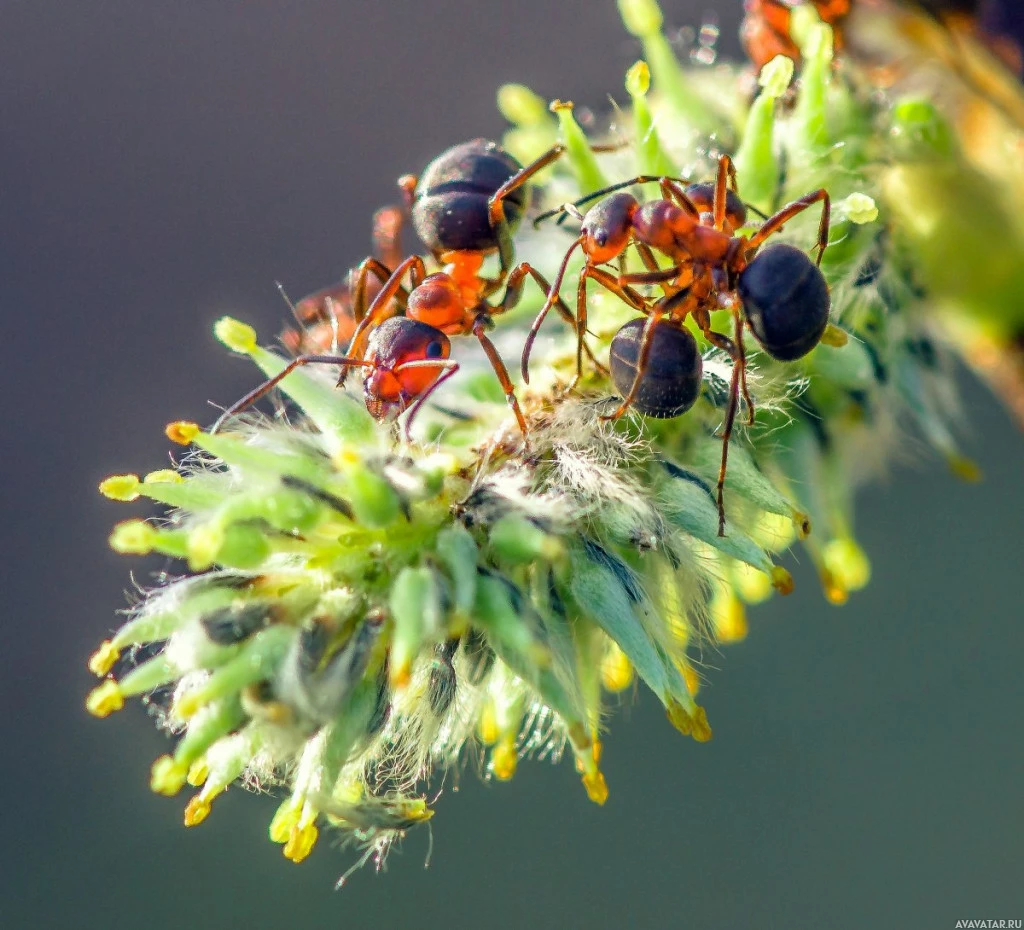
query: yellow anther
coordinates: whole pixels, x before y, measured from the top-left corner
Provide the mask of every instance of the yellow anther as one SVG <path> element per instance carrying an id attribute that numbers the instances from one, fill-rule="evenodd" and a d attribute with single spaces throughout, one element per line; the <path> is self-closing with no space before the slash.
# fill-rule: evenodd
<path id="1" fill-rule="evenodd" d="M 695 740 L 699 742 L 708 742 L 712 737 L 712 730 L 708 722 L 705 709 L 701 706 L 697 705 L 693 716 L 692 729 L 692 735 Z"/>
<path id="2" fill-rule="evenodd" d="M 110 499 L 124 502 L 135 501 L 139 496 L 139 477 L 133 474 L 110 476 L 102 481 L 98 487 L 101 494 Z"/>
<path id="3" fill-rule="evenodd" d="M 203 705 L 203 701 L 197 696 L 195 691 L 190 691 L 180 696 L 174 703 L 173 710 L 173 716 L 178 720 L 184 722 L 189 720 L 200 710 Z"/>
<path id="4" fill-rule="evenodd" d="M 495 744 L 501 735 L 497 720 L 496 709 L 492 701 L 488 700 L 483 704 L 478 718 L 477 729 L 477 736 L 483 744 L 489 746 Z"/>
<path id="5" fill-rule="evenodd" d="M 794 582 L 790 573 L 784 568 L 780 566 L 773 566 L 770 573 L 770 577 L 772 585 L 777 592 L 783 595 L 787 595 L 793 592 L 794 586 Z"/>
<path id="6" fill-rule="evenodd" d="M 91 672 L 98 677 L 103 677 L 108 673 L 120 656 L 120 651 L 109 640 L 105 640 L 100 646 L 90 657 L 88 661 L 88 667 Z"/>
<path id="7" fill-rule="evenodd" d="M 116 525 L 108 541 L 111 549 L 120 554 L 145 555 L 151 553 L 156 537 L 156 530 L 143 520 L 129 520 Z"/>
<path id="8" fill-rule="evenodd" d="M 848 591 L 842 585 L 829 568 L 823 565 L 819 569 L 819 575 L 825 597 L 831 603 L 835 605 L 840 606 L 846 603 L 848 599 Z"/>
<path id="9" fill-rule="evenodd" d="M 197 527 L 190 532 L 187 541 L 188 565 L 194 571 L 200 571 L 210 567 L 216 559 L 224 542 L 224 533 L 221 527 L 213 524 L 205 524 Z"/>
<path id="10" fill-rule="evenodd" d="M 303 805 L 293 797 L 289 797 L 279 806 L 272 819 L 268 830 L 271 841 L 278 843 L 287 843 L 293 831 L 297 829 Z"/>
<path id="11" fill-rule="evenodd" d="M 592 748 L 591 750 L 595 765 L 600 763 L 603 752 L 603 743 L 595 736 L 592 741 Z"/>
<path id="12" fill-rule="evenodd" d="M 629 660 L 617 644 L 612 643 L 601 662 L 601 675 L 602 683 L 606 690 L 613 692 L 623 691 L 631 685 L 634 679 L 633 667 Z"/>
<path id="13" fill-rule="evenodd" d="M 184 479 L 183 476 L 173 469 L 161 469 L 146 474 L 143 479 L 143 484 L 151 484 L 172 483 L 176 484 L 183 483 Z"/>
<path id="14" fill-rule="evenodd" d="M 211 802 L 200 795 L 197 795 L 190 800 L 185 808 L 184 821 L 184 826 L 189 827 L 194 826 L 199 824 L 205 820 L 211 811 Z"/>
<path id="15" fill-rule="evenodd" d="M 494 777 L 501 781 L 508 781 L 514 776 L 518 762 L 518 757 L 514 741 L 506 740 L 493 747 L 489 768 Z"/>
<path id="16" fill-rule="evenodd" d="M 550 111 L 557 114 L 564 111 L 573 111 L 574 107 L 574 103 L 571 101 L 563 101 L 556 99 L 551 102 L 549 106 Z"/>
<path id="17" fill-rule="evenodd" d="M 810 536 L 812 529 L 811 519 L 807 514 L 795 509 L 792 514 L 792 523 L 797 532 L 799 538 L 804 539 Z"/>
<path id="18" fill-rule="evenodd" d="M 411 659 L 403 659 L 390 665 L 389 666 L 389 682 L 393 690 L 397 692 L 403 691 L 409 686 L 411 679 Z"/>
<path id="19" fill-rule="evenodd" d="M 593 772 L 585 774 L 582 778 L 582 782 L 587 793 L 589 799 L 596 804 L 602 805 L 606 802 L 609 793 L 605 779 L 603 775 L 598 769 Z"/>
<path id="20" fill-rule="evenodd" d="M 844 214 L 852 223 L 860 225 L 876 221 L 879 212 L 877 205 L 873 198 L 863 193 L 856 192 L 851 194 L 838 204 L 839 211 Z"/>
<path id="21" fill-rule="evenodd" d="M 645 61 L 639 60 L 626 71 L 625 86 L 631 97 L 643 97 L 648 93 L 650 85 L 650 69 Z"/>
<path id="22" fill-rule="evenodd" d="M 402 809 L 402 814 L 404 819 L 414 821 L 418 823 L 424 822 L 432 818 L 434 814 L 433 809 L 429 808 L 423 799 L 410 799 L 403 804 Z"/>
<path id="23" fill-rule="evenodd" d="M 209 767 L 205 758 L 201 757 L 191 764 L 188 770 L 186 779 L 189 784 L 194 787 L 200 787 L 205 783 L 209 776 Z"/>
<path id="24" fill-rule="evenodd" d="M 839 348 L 845 346 L 849 340 L 848 334 L 841 328 L 831 323 L 828 323 L 820 339 L 821 343 L 833 347 Z"/>
<path id="25" fill-rule="evenodd" d="M 962 480 L 972 483 L 976 483 L 982 480 L 983 476 L 981 469 L 973 460 L 959 455 L 954 454 L 948 457 L 948 465 L 953 474 Z"/>
<path id="26" fill-rule="evenodd" d="M 225 316 L 218 320 L 214 325 L 214 333 L 217 339 L 228 348 L 239 353 L 248 354 L 257 347 L 257 335 L 255 330 L 250 326 L 231 317 Z"/>
<path id="27" fill-rule="evenodd" d="M 314 823 L 309 823 L 301 827 L 297 825 L 293 828 L 284 846 L 283 853 L 286 858 L 297 864 L 304 860 L 311 852 L 318 838 L 318 830 Z"/>
<path id="28" fill-rule="evenodd" d="M 86 700 L 86 708 L 89 713 L 100 718 L 104 718 L 124 707 L 124 698 L 116 681 L 109 679 L 100 684 L 89 693 Z"/>
<path id="29" fill-rule="evenodd" d="M 740 641 L 746 637 L 748 629 L 744 605 L 729 589 L 723 587 L 719 589 L 711 604 L 711 614 L 718 640 L 724 643 Z"/>
<path id="30" fill-rule="evenodd" d="M 171 441 L 184 446 L 188 446 L 200 432 L 200 428 L 196 423 L 188 421 L 176 421 L 167 425 L 165 429 L 165 434 Z"/>
<path id="31" fill-rule="evenodd" d="M 830 541 L 824 548 L 822 556 L 825 565 L 831 575 L 845 591 L 859 590 L 867 585 L 871 572 L 870 562 L 862 549 L 852 538 L 842 537 Z"/>
<path id="32" fill-rule="evenodd" d="M 762 68 L 759 75 L 758 83 L 769 97 L 778 98 L 784 94 L 792 80 L 794 72 L 794 63 L 791 59 L 783 55 L 777 55 Z"/>
<path id="33" fill-rule="evenodd" d="M 163 755 L 153 763 L 151 770 L 150 784 L 151 790 L 155 793 L 167 796 L 172 796 L 178 793 L 185 784 L 187 772 L 186 768 L 178 763 L 170 755 Z"/>

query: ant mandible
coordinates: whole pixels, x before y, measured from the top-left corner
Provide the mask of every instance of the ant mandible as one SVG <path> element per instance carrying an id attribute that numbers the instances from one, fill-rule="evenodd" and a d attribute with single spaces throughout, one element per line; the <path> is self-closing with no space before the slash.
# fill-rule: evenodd
<path id="1" fill-rule="evenodd" d="M 790 23 L 791 13 L 794 8 L 803 4 L 805 0 L 744 0 L 745 15 L 740 28 L 740 37 L 750 59 L 758 70 L 779 54 L 798 62 L 801 56 L 799 49 L 790 34 Z M 812 0 L 812 4 L 821 20 L 833 27 L 835 50 L 840 51 L 843 46 L 843 36 L 840 27 L 843 19 L 849 14 L 852 0 Z"/>
<path id="2" fill-rule="evenodd" d="M 625 324 L 612 341 L 611 378 L 624 397 L 618 408 L 604 419 L 618 419 L 631 405 L 650 416 L 671 417 L 686 411 L 696 401 L 702 369 L 693 335 L 681 325 L 690 316 L 708 342 L 728 352 L 734 363 L 723 433 L 723 451 L 717 487 L 720 534 L 725 535 L 724 488 L 729 445 L 741 392 L 752 423 L 755 411 L 745 383 L 744 321 L 767 354 L 786 362 L 805 356 L 820 340 L 828 323 L 830 301 L 827 286 L 818 267 L 828 242 L 830 199 L 824 188 L 807 194 L 771 215 L 750 237 L 734 234 L 746 222 L 746 209 L 736 192 L 735 173 L 729 155 L 720 157 L 716 183 L 680 187 L 678 179 L 641 176 L 588 195 L 576 205 L 603 198 L 582 217 L 581 234 L 566 253 L 546 302 L 535 320 L 524 348 L 522 363 L 525 378 L 532 342 L 562 283 L 573 250 L 580 246 L 586 256 L 577 291 L 577 378 L 582 364 L 580 345 L 587 331 L 586 280 L 590 278 L 648 317 Z M 823 205 L 817 240 L 817 263 L 792 246 L 777 244 L 760 251 L 762 244 L 788 221 L 817 202 Z M 648 271 L 615 275 L 598 266 L 621 257 L 631 242 L 635 244 Z M 658 181 L 663 198 L 642 203 L 621 188 L 652 181 Z M 735 323 L 733 339 L 711 329 L 711 311 L 730 309 Z M 661 284 L 666 296 L 652 304 L 632 287 L 636 284 Z M 659 270 L 653 252 L 668 256 L 673 266 Z"/>
<path id="3" fill-rule="evenodd" d="M 413 407 L 406 422 L 407 437 L 415 415 L 425 398 L 460 367 L 450 357 L 449 335 L 475 335 L 500 381 L 524 437 L 528 429 L 504 363 L 486 332 L 492 317 L 515 306 L 529 274 L 546 294 L 552 290 L 547 280 L 527 262 L 511 269 L 514 253 L 512 237 L 526 207 L 526 185 L 530 178 L 560 157 L 565 148 L 559 143 L 525 167 L 493 141 L 477 139 L 448 149 L 429 164 L 421 179 L 406 177 L 399 182 L 410 200 L 413 227 L 446 271 L 427 275 L 424 260 L 418 254 L 404 259 L 392 272 L 377 258 L 367 258 L 357 270 L 353 292 L 354 318 L 359 319 L 346 355 L 307 354 L 296 357 L 279 374 L 260 385 L 226 411 L 217 423 L 255 403 L 298 366 L 327 363 L 343 368 L 337 384 L 343 384 L 350 367 L 365 368 L 364 393 L 368 410 L 377 418 Z M 498 276 L 488 279 L 479 274 L 486 256 L 498 252 Z M 372 274 L 383 284 L 366 309 L 367 280 Z M 558 312 L 570 323 L 574 318 L 564 302 L 557 299 Z M 505 285 L 502 301 L 493 306 L 487 299 Z M 412 288 L 402 286 L 407 274 Z M 394 316 L 404 306 L 405 316 Z"/>

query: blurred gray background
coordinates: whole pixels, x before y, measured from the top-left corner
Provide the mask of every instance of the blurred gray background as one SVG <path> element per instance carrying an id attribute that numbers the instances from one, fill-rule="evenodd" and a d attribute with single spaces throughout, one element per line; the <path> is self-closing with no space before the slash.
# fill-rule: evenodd
<path id="1" fill-rule="evenodd" d="M 353 858 L 325 842 L 297 868 L 265 836 L 275 801 L 231 790 L 199 829 L 181 827 L 182 798 L 167 801 L 147 791 L 149 765 L 167 746 L 137 704 L 103 723 L 85 715 L 86 656 L 115 624 L 133 568 L 143 583 L 154 566 L 108 553 L 105 539 L 113 522 L 145 509 L 101 500 L 94 487 L 108 473 L 157 469 L 167 460 L 166 421 L 213 418 L 209 400 L 228 404 L 254 385 L 252 368 L 215 345 L 209 324 L 227 310 L 251 320 L 268 339 L 287 315 L 273 281 L 298 295 L 332 281 L 368 251 L 370 212 L 395 197 L 394 180 L 458 140 L 502 132 L 492 95 L 500 82 L 524 79 L 543 94 L 602 108 L 639 52 L 619 26 L 613 0 L 437 0 L 431 3 L 97 0 L 87 3 L 6 0 L 0 7 L 0 300 L 3 311 L 3 635 L 0 657 L 3 766 L 0 823 L 0 926 L 89 928 L 466 927 L 954 927 L 958 918 L 1024 918 L 1022 616 L 1024 440 L 984 391 L 966 386 L 970 434 L 964 445 L 987 473 L 984 485 L 963 486 L 926 458 L 861 494 L 858 530 L 876 570 L 873 583 L 841 610 L 826 605 L 807 566 L 796 566 L 797 592 L 751 612 L 751 637 L 715 656 L 705 697 L 716 738 L 705 746 L 678 737 L 648 694 L 627 702 L 609 723 L 605 765 L 612 796 L 603 810 L 589 804 L 570 765 L 524 764 L 511 785 L 484 785 L 469 771 L 438 802 L 432 862 L 424 871 L 427 835 L 412 835 L 380 877 L 365 869 L 338 895 L 331 887 Z M 665 2 L 673 25 L 699 24 L 711 0 Z M 720 1 L 723 49 L 735 53 L 740 0 Z"/>

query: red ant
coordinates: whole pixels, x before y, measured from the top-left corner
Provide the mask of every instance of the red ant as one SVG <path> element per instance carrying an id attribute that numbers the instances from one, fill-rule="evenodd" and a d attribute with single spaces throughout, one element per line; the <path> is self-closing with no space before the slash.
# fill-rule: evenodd
<path id="1" fill-rule="evenodd" d="M 414 405 L 406 424 L 407 436 L 415 414 L 428 395 L 459 368 L 450 357 L 449 335 L 473 335 L 478 339 L 499 380 L 524 436 L 528 429 L 504 363 L 485 331 L 493 324 L 491 318 L 513 307 L 520 297 L 526 276 L 530 274 L 546 294 L 552 290 L 547 280 L 527 262 L 511 268 L 514 255 L 512 236 L 526 207 L 526 182 L 562 155 L 564 147 L 558 144 L 524 168 L 495 142 L 478 139 L 448 149 L 429 164 L 421 179 L 403 178 L 400 183 L 410 196 L 412 221 L 417 233 L 446 271 L 427 275 L 423 258 L 414 255 L 400 262 L 392 272 L 377 259 L 369 258 L 358 269 L 354 291 L 354 315 L 359 319 L 346 355 L 300 354 L 280 373 L 259 386 L 227 410 L 220 420 L 239 412 L 263 396 L 295 368 L 309 364 L 341 365 L 340 387 L 350 367 L 365 367 L 364 392 L 368 410 L 379 419 L 397 407 L 400 412 Z M 485 278 L 480 273 L 485 257 L 496 252 L 500 261 L 497 277 Z M 364 315 L 367 277 L 372 274 L 383 283 Z M 574 318 L 562 300 L 556 300 L 559 313 L 570 323 Z M 498 304 L 490 304 L 487 299 L 505 285 L 504 295 Z M 402 282 L 408 273 L 412 287 L 406 291 Z M 395 316 L 397 305 L 405 308 L 405 316 Z"/>
<path id="2" fill-rule="evenodd" d="M 791 13 L 794 8 L 803 4 L 805 0 L 744 0 L 745 16 L 741 24 L 740 33 L 741 40 L 752 62 L 758 70 L 778 55 L 786 56 L 796 62 L 800 61 L 800 51 L 790 34 L 790 23 Z M 820 19 L 833 27 L 834 47 L 837 52 L 843 48 L 842 20 L 849 14 L 852 0 L 813 0 L 813 5 Z"/>
<path id="3" fill-rule="evenodd" d="M 730 439 L 741 392 L 752 424 L 755 410 L 746 387 L 746 358 L 742 339 L 744 321 L 767 354 L 784 362 L 805 356 L 820 340 L 828 323 L 830 301 L 827 286 L 818 267 L 828 242 L 830 199 L 825 189 L 814 191 L 778 210 L 749 237 L 733 234 L 746 222 L 746 208 L 736 193 L 735 174 L 729 155 L 720 157 L 716 183 L 681 186 L 676 178 L 641 176 L 588 195 L 574 206 L 602 197 L 582 218 L 581 233 L 566 253 L 547 300 L 535 320 L 524 347 L 522 366 L 525 379 L 532 343 L 561 286 L 573 249 L 581 247 L 586 258 L 577 288 L 577 379 L 582 369 L 581 345 L 587 330 L 586 283 L 589 277 L 648 317 L 625 324 L 612 341 L 611 378 L 624 397 L 616 410 L 604 419 L 616 420 L 631 406 L 653 417 L 672 417 L 684 412 L 695 402 L 700 387 L 701 359 L 692 336 L 681 324 L 690 316 L 707 341 L 729 353 L 734 364 L 723 434 L 723 452 L 717 487 L 720 534 L 724 534 L 724 485 Z M 792 218 L 819 201 L 822 205 L 817 244 L 817 264 L 793 246 L 775 244 L 759 252 L 764 242 Z M 615 275 L 597 266 L 621 258 L 632 241 L 649 271 Z M 642 204 L 622 187 L 657 180 L 663 198 Z M 711 329 L 711 311 L 730 309 L 736 325 L 732 339 Z M 652 304 L 632 287 L 636 284 L 661 284 L 666 296 Z M 658 269 L 653 250 L 666 256 L 674 263 L 667 269 Z"/>

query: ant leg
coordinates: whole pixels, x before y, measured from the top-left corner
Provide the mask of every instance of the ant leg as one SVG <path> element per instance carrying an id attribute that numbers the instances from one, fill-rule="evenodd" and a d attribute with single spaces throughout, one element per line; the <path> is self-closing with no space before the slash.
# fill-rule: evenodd
<path id="1" fill-rule="evenodd" d="M 629 391 L 618 407 L 612 414 L 600 417 L 606 421 L 614 421 L 621 417 L 633 402 L 640 388 L 653 342 L 653 334 L 655 328 L 665 315 L 665 307 L 659 302 L 651 311 L 646 320 L 641 336 L 636 366 L 636 374 Z"/>
<path id="2" fill-rule="evenodd" d="M 737 363 L 733 366 L 732 376 L 730 382 L 730 395 L 723 427 L 722 442 L 722 454 L 718 479 L 716 487 L 716 498 L 719 520 L 718 536 L 724 537 L 726 520 L 724 502 L 724 487 L 726 476 L 729 444 L 735 420 L 739 396 L 739 374 L 742 366 Z"/>
<path id="3" fill-rule="evenodd" d="M 723 154 L 719 160 L 718 170 L 714 192 L 713 214 L 714 220 L 714 228 L 720 231 L 724 230 L 726 216 L 727 196 L 727 183 L 731 178 L 733 190 L 736 190 L 736 178 L 735 169 L 731 159 L 727 154 Z"/>
<path id="4" fill-rule="evenodd" d="M 361 262 L 355 271 L 355 284 L 352 290 L 353 296 L 353 317 L 357 324 L 365 317 L 367 309 L 367 282 L 370 274 L 374 275 L 382 285 L 386 285 L 393 274 L 392 269 L 378 259 L 370 257 Z M 395 300 L 403 309 L 407 301 L 408 293 L 404 287 L 399 287 L 394 296 Z"/>
<path id="5" fill-rule="evenodd" d="M 746 424 L 749 428 L 755 424 L 755 409 L 753 401 L 749 393 L 746 372 L 746 357 L 743 339 L 743 321 L 739 310 L 734 310 L 735 343 L 737 351 L 737 357 L 736 361 L 740 370 L 740 390 L 747 409 L 747 420 Z"/>
<path id="6" fill-rule="evenodd" d="M 556 275 L 554 283 L 548 290 L 547 299 L 536 317 L 525 340 L 521 363 L 521 370 L 525 384 L 529 382 L 529 359 L 538 331 L 551 307 L 559 300 L 559 291 L 564 279 L 569 261 L 574 250 L 582 244 L 583 240 L 582 235 L 570 247 L 567 251 Z"/>
<path id="7" fill-rule="evenodd" d="M 505 365 L 493 344 L 484 331 L 484 324 L 479 318 L 473 326 L 472 332 L 478 339 L 493 368 L 504 391 L 508 403 L 514 413 L 524 438 L 528 437 L 528 430 L 526 422 L 515 394 L 514 388 Z"/>
<path id="8" fill-rule="evenodd" d="M 816 264 L 820 265 L 824 251 L 828 244 L 828 235 L 830 219 L 830 197 L 823 188 L 799 198 L 783 207 L 775 214 L 766 220 L 748 241 L 745 247 L 747 253 L 757 249 L 771 235 L 781 230 L 786 222 L 818 202 L 822 202 L 822 211 L 818 231 L 817 247 L 818 251 Z"/>
<path id="9" fill-rule="evenodd" d="M 684 271 L 685 263 L 668 268 L 621 274 L 617 278 L 619 285 L 636 284 L 665 284 L 670 281 L 674 281 Z"/>
<path id="10" fill-rule="evenodd" d="M 415 191 L 418 184 L 418 176 L 410 174 L 406 174 L 399 177 L 397 184 L 402 192 L 404 202 L 406 209 L 411 211 L 415 198 Z"/>
<path id="11" fill-rule="evenodd" d="M 402 261 L 401 232 L 405 222 L 405 214 L 402 208 L 392 205 L 378 209 L 374 214 L 372 227 L 373 231 L 374 254 L 388 267 L 395 267 Z"/>
<path id="12" fill-rule="evenodd" d="M 416 360 L 395 366 L 395 373 L 406 369 L 415 368 L 435 367 L 446 369 L 414 402 L 410 408 L 405 424 L 404 430 L 407 441 L 412 441 L 411 428 L 414 419 L 429 396 L 459 369 L 459 363 L 453 360 L 436 361 L 432 360 Z"/>
<path id="13" fill-rule="evenodd" d="M 685 184 L 690 183 L 688 179 L 682 178 L 668 178 L 658 175 L 640 175 L 630 179 L 610 185 L 588 194 L 573 202 L 574 207 L 580 207 L 607 194 L 636 185 L 655 182 L 674 181 Z M 533 222 L 535 228 L 544 220 L 556 215 L 567 212 L 563 206 L 546 212 L 538 216 Z"/>
<path id="14" fill-rule="evenodd" d="M 565 152 L 565 146 L 560 142 L 529 164 L 521 169 L 498 188 L 488 201 L 488 209 L 489 221 L 497 236 L 500 268 L 498 280 L 499 284 L 503 281 L 511 269 L 514 258 L 514 249 L 511 232 L 506 218 L 503 201 L 508 195 L 524 185 L 534 176 L 559 158 Z"/>
<path id="15" fill-rule="evenodd" d="M 371 362 L 358 358 L 333 355 L 302 355 L 292 360 L 281 372 L 265 381 L 223 412 L 210 430 L 211 434 L 216 433 L 226 420 L 246 409 L 263 397 L 286 377 L 299 367 L 311 364 L 325 364 L 341 366 L 346 370 L 350 366 L 373 367 Z"/>
<path id="16" fill-rule="evenodd" d="M 660 185 L 661 192 L 664 199 L 675 203 L 695 218 L 699 218 L 701 212 L 681 187 L 676 183 L 676 179 L 668 178 L 662 178 Z"/>
<path id="17" fill-rule="evenodd" d="M 409 272 L 413 289 L 420 284 L 426 274 L 425 266 L 420 256 L 411 256 L 403 261 L 391 274 L 375 297 L 357 326 L 350 342 L 349 354 L 361 358 L 365 350 L 365 344 L 368 330 L 383 321 L 388 315 L 389 305 L 400 291 L 404 292 L 401 282 L 405 274 Z"/>
<path id="18" fill-rule="evenodd" d="M 596 266 L 587 266 L 581 274 L 593 279 L 597 283 L 618 297 L 634 309 L 646 313 L 648 312 L 648 301 L 638 292 L 626 283 L 621 283 L 618 277 Z"/>

